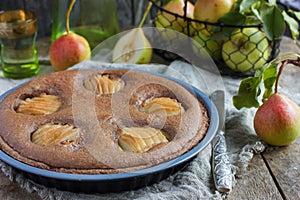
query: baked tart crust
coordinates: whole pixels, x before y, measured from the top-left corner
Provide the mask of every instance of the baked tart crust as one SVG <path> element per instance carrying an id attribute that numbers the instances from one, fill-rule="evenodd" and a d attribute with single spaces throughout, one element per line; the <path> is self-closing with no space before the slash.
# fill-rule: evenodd
<path id="1" fill-rule="evenodd" d="M 20 87 L 6 96 L 0 104 L 0 148 L 12 157 L 27 164 L 44 169 L 62 172 L 84 174 L 108 174 L 139 170 L 165 162 L 184 154 L 200 142 L 207 132 L 209 125 L 209 120 L 205 106 L 190 91 L 178 84 L 167 79 L 137 71 L 117 70 L 70 70 L 57 72 L 35 79 Z"/>

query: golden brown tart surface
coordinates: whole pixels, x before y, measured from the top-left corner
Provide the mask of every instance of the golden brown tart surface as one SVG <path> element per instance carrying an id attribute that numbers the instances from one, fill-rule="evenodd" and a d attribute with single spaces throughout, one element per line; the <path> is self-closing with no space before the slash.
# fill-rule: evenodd
<path id="1" fill-rule="evenodd" d="M 118 173 L 126 171 L 132 171 L 149 167 L 168 161 L 179 156 L 193 148 L 206 134 L 209 124 L 207 112 L 202 102 L 196 98 L 186 89 L 170 80 L 141 72 L 122 70 L 70 70 L 50 74 L 33 80 L 17 89 L 5 97 L 0 104 L 0 146 L 2 150 L 17 160 L 39 168 L 63 172 L 91 174 L 106 173 Z"/>

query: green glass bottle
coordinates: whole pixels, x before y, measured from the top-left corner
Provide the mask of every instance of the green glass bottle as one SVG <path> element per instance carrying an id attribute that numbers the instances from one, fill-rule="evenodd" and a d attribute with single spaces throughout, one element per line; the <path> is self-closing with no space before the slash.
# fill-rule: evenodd
<path id="1" fill-rule="evenodd" d="M 115 0 L 77 0 L 71 12 L 70 19 L 70 29 L 71 31 L 83 36 L 87 39 L 92 49 L 109 37 L 118 33 L 119 31 L 119 26 L 117 14 L 117 8 Z M 65 19 L 68 8 L 71 0 L 54 0 L 53 5 L 52 30 L 52 41 L 53 41 L 60 36 L 65 33 Z"/>

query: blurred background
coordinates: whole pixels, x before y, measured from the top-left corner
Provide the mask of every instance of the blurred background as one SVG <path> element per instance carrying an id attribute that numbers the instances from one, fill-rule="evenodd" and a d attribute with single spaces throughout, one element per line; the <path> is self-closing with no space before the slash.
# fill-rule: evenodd
<path id="1" fill-rule="evenodd" d="M 37 15 L 39 28 L 38 33 L 38 37 L 51 36 L 52 16 L 54 2 L 57 0 L 0 0 L 0 11 L 4 10 L 19 9 L 24 9 L 34 11 Z M 121 30 L 127 27 L 131 27 L 137 25 L 140 20 L 143 13 L 148 2 L 147 0 L 115 0 L 117 5 L 117 12 L 120 26 Z M 282 3 L 291 8 L 296 10 L 300 10 L 300 0 L 278 0 Z M 289 34 L 288 32 L 285 34 Z"/>
<path id="2" fill-rule="evenodd" d="M 59 0 L 0 0 L 0 11 L 7 10 L 21 9 L 30 10 L 35 12 L 38 18 L 38 26 L 39 24 L 38 37 L 51 36 L 52 18 L 53 9 L 55 1 L 61 1 Z M 117 5 L 117 12 L 119 21 L 120 29 L 133 26 L 138 24 L 144 11 L 144 9 L 147 5 L 148 1 L 146 0 L 115 0 Z M 67 0 L 62 0 L 65 1 Z"/>

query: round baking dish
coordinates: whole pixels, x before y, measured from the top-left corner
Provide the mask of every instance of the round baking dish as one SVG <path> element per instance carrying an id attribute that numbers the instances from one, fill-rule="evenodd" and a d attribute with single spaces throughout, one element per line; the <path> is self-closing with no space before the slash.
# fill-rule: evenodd
<path id="1" fill-rule="evenodd" d="M 185 167 L 187 163 L 191 162 L 211 141 L 216 134 L 219 122 L 218 114 L 215 106 L 208 97 L 203 92 L 196 88 L 179 80 L 159 74 L 150 72 L 150 74 L 160 76 L 176 82 L 186 88 L 191 92 L 196 95 L 196 97 L 202 100 L 208 112 L 208 115 L 210 119 L 210 124 L 206 135 L 194 148 L 182 155 L 174 159 L 158 165 L 138 171 L 115 174 L 100 174 L 96 175 L 80 174 L 72 174 L 50 171 L 28 165 L 17 160 L 11 157 L 4 152 L 0 150 L 0 160 L 1 160 L 14 168 L 20 173 L 24 174 L 24 176 L 39 184 L 52 188 L 56 188 L 60 190 L 81 193 L 100 193 L 119 192 L 127 190 L 132 190 L 147 186 L 162 180 Z M 0 96 L 0 102 L 7 95 L 21 86 L 16 86 Z"/>

